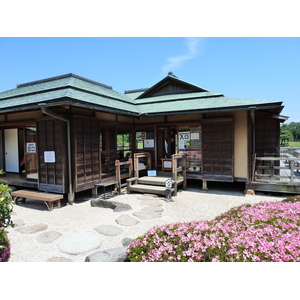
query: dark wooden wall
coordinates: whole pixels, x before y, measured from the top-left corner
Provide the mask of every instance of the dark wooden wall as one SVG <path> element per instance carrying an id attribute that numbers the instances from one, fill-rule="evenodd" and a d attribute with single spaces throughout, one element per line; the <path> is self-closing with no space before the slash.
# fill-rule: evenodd
<path id="1" fill-rule="evenodd" d="M 255 117 L 255 152 L 257 157 L 264 157 L 269 156 L 274 157 L 279 156 L 280 152 L 280 122 L 269 114 L 259 113 L 261 112 L 256 112 Z"/>
<path id="2" fill-rule="evenodd" d="M 227 181 L 232 182 L 234 179 L 234 172 L 233 163 L 234 159 L 233 152 L 234 147 L 233 122 L 234 121 L 230 118 L 222 119 L 203 119 L 202 136 L 203 166 L 202 175 L 204 180 L 213 181 Z"/>
<path id="3" fill-rule="evenodd" d="M 47 120 L 43 121 L 37 121 L 38 161 L 38 171 L 39 175 L 38 178 L 39 190 L 52 192 L 63 193 L 68 193 L 67 172 L 67 160 L 66 156 L 67 150 L 67 144 L 66 123 L 62 121 L 58 120 Z M 46 163 L 44 159 L 44 151 L 55 151 L 55 163 Z"/>
<path id="4" fill-rule="evenodd" d="M 74 117 L 72 123 L 73 133 L 74 165 L 75 171 L 74 169 L 75 177 L 74 184 L 75 192 L 77 192 L 88 189 L 94 187 L 95 183 L 100 182 L 100 139 L 100 126 L 98 120 L 89 119 Z"/>

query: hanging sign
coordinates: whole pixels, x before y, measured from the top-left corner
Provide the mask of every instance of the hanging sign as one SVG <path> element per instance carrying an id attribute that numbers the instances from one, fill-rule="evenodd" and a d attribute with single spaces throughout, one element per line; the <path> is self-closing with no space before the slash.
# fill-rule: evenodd
<path id="1" fill-rule="evenodd" d="M 26 153 L 36 153 L 36 143 L 32 143 L 34 142 L 30 143 L 26 143 Z"/>

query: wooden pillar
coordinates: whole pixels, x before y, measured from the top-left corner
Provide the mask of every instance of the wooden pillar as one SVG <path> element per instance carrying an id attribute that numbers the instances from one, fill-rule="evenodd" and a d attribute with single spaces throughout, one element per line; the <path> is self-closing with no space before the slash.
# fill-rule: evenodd
<path id="1" fill-rule="evenodd" d="M 202 188 L 203 191 L 208 191 L 207 185 L 207 181 L 206 180 L 202 180 L 202 185 L 203 183 Z"/>

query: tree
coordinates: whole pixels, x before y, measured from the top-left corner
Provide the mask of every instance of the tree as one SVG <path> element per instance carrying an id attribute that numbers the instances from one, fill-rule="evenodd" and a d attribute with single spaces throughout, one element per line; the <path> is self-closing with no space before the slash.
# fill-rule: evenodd
<path id="1" fill-rule="evenodd" d="M 293 136 L 294 141 L 300 141 L 300 122 L 291 122 L 288 126 Z"/>
<path id="2" fill-rule="evenodd" d="M 285 124 L 281 125 L 280 129 L 280 133 L 281 145 L 282 143 L 286 143 L 289 141 L 300 141 L 300 122 L 292 122 L 289 124 Z"/>
<path id="3" fill-rule="evenodd" d="M 282 146 L 287 145 L 287 143 L 293 140 L 293 136 L 291 132 L 288 128 L 284 128 L 282 129 L 281 127 L 280 134 L 280 143 Z"/>

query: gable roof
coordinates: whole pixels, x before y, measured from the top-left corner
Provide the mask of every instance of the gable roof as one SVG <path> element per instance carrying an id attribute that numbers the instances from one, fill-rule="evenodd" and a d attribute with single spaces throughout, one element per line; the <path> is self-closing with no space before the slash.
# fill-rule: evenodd
<path id="1" fill-rule="evenodd" d="M 127 91 L 123 94 L 115 91 L 109 86 L 82 77 L 75 74 L 70 73 L 64 75 L 18 85 L 16 89 L 5 91 L 0 93 L 0 113 L 19 111 L 39 108 L 42 103 L 48 106 L 68 104 L 84 107 L 92 109 L 125 114 L 134 116 L 145 115 L 159 115 L 200 112 L 229 111 L 254 108 L 254 106 L 259 109 L 270 109 L 274 110 L 279 114 L 283 108 L 282 102 L 266 100 L 262 100 L 235 98 L 224 97 L 223 94 L 212 92 L 179 79 L 174 75 L 169 73 L 167 77 L 147 89 Z"/>
<path id="2" fill-rule="evenodd" d="M 163 79 L 140 95 L 137 99 L 139 99 L 158 96 L 165 95 L 170 95 L 176 93 L 182 93 L 203 92 L 208 92 L 208 91 L 199 87 L 179 79 L 179 78 L 174 75 L 173 73 L 169 72 L 168 76 Z"/>

